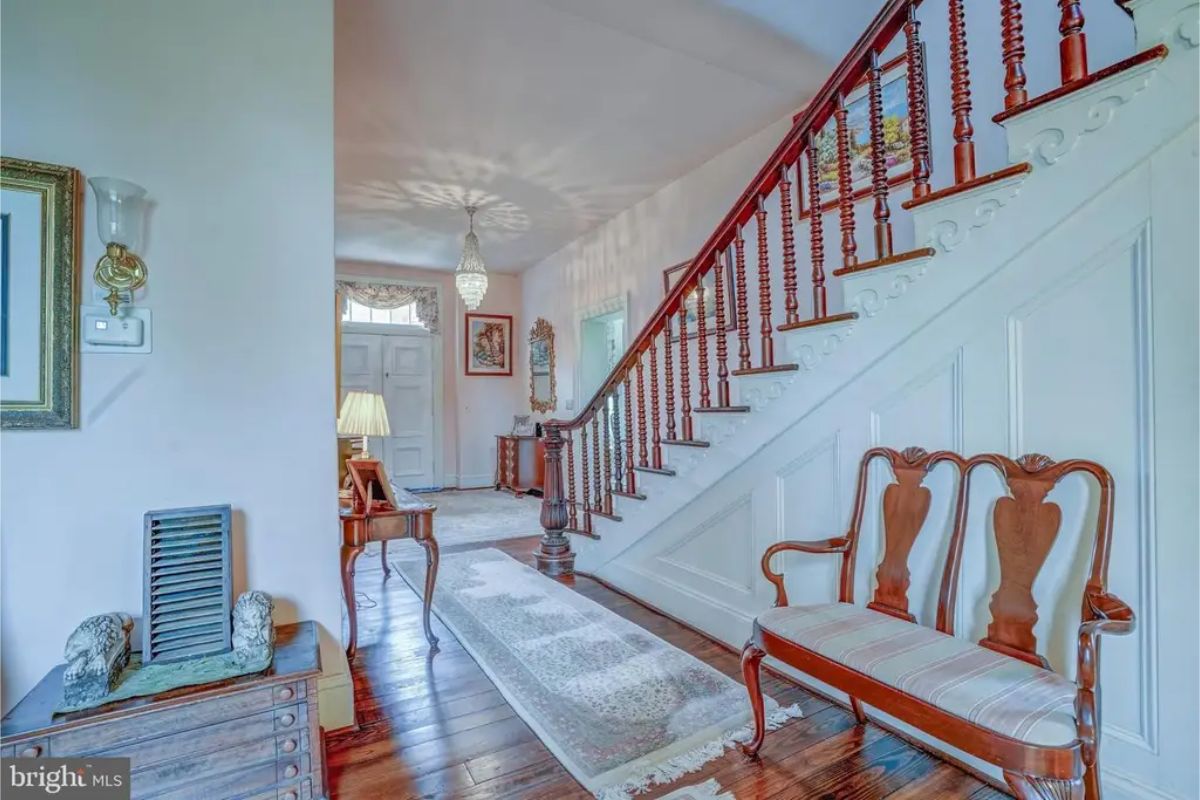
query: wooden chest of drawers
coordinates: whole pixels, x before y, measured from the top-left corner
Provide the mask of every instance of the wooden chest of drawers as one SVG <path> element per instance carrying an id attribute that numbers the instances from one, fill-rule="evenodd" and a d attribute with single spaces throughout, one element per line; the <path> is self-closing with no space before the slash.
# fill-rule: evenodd
<path id="1" fill-rule="evenodd" d="M 264 673 L 123 701 L 72 714 L 52 716 L 60 700 L 64 665 L 55 668 L 4 718 L 0 728 L 0 757 L 128 757 L 131 763 L 132 797 L 160 800 L 242 800 L 313 800 L 324 797 L 323 752 L 319 726 L 316 679 L 320 669 L 317 629 L 312 621 L 278 627 L 275 657 L 271 668 Z"/>

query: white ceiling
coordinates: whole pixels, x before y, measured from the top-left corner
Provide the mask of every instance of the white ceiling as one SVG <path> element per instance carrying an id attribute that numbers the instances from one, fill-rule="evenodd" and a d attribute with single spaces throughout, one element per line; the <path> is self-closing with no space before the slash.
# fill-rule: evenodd
<path id="1" fill-rule="evenodd" d="M 820 85 L 881 4 L 881 0 L 369 0 L 338 0 L 335 13 L 336 251 L 337 257 L 453 271 L 460 253 L 468 200 L 482 207 L 475 223 L 488 269 L 515 273 L 537 262 L 699 164 L 800 106 Z M 731 201 L 743 186 L 729 186 Z"/>

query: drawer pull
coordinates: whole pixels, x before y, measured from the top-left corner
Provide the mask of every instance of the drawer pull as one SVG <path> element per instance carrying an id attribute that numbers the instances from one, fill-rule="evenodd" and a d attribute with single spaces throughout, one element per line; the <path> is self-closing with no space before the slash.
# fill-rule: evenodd
<path id="1" fill-rule="evenodd" d="M 284 770 L 284 774 L 285 778 L 293 778 L 299 773 L 299 769 L 297 765 L 293 764 L 289 764 Z"/>
<path id="2" fill-rule="evenodd" d="M 290 687 L 284 687 L 278 690 L 278 697 L 283 700 L 290 700 L 295 695 L 294 690 Z"/>
<path id="3" fill-rule="evenodd" d="M 295 751 L 297 747 L 297 740 L 289 738 L 285 740 L 282 744 L 281 749 L 286 753 L 290 753 Z"/>
<path id="4" fill-rule="evenodd" d="M 35 758 L 40 756 L 42 752 L 42 749 L 40 745 L 30 745 L 22 750 L 19 754 L 21 757 L 30 758 Z"/>
<path id="5" fill-rule="evenodd" d="M 283 727 L 289 727 L 295 723 L 296 719 L 295 715 L 291 713 L 286 713 L 280 717 L 280 722 Z"/>
<path id="6" fill-rule="evenodd" d="M 280 800 L 297 800 L 297 792 L 290 790 L 280 795 Z"/>

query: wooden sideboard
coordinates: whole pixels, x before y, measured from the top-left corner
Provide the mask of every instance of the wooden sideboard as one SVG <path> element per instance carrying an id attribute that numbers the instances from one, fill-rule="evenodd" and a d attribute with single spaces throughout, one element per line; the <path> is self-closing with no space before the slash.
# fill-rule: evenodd
<path id="1" fill-rule="evenodd" d="M 545 448 L 543 439 L 535 436 L 496 435 L 497 464 L 496 469 L 496 489 L 508 489 L 518 496 L 533 491 L 541 493 L 543 489 L 545 466 Z"/>
<path id="2" fill-rule="evenodd" d="M 316 624 L 310 621 L 276 627 L 275 659 L 265 672 L 113 703 L 60 716 L 52 713 L 62 699 L 62 665 L 54 668 L 4 717 L 0 727 L 0 757 L 121 757 L 131 759 L 132 798 L 243 798 L 251 800 L 314 800 L 325 796 L 323 753 L 319 724 L 316 681 L 321 669 Z"/>

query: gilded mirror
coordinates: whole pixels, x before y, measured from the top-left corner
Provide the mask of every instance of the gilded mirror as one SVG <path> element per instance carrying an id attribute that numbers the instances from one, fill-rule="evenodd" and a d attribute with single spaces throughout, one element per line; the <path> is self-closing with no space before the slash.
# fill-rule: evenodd
<path id="1" fill-rule="evenodd" d="M 78 341 L 77 315 L 80 177 L 75 168 L 3 157 L 0 161 L 0 429 L 45 429 L 77 427 L 78 406 L 76 380 Z"/>
<path id="2" fill-rule="evenodd" d="M 555 367 L 554 332 L 549 322 L 542 318 L 538 318 L 530 332 L 529 340 L 530 348 L 530 405 L 534 412 L 543 413 L 557 410 Z"/>

